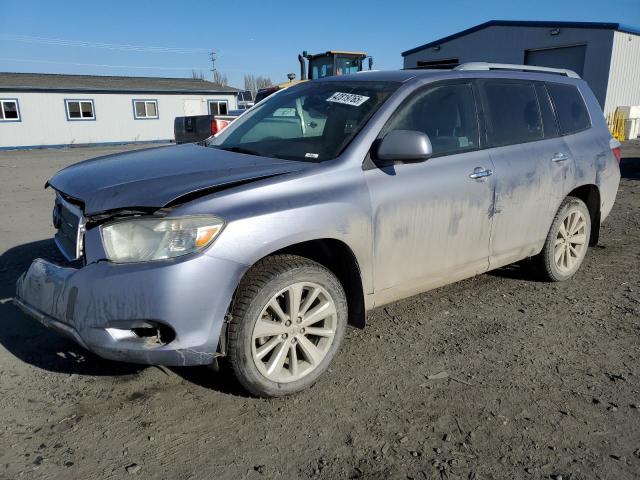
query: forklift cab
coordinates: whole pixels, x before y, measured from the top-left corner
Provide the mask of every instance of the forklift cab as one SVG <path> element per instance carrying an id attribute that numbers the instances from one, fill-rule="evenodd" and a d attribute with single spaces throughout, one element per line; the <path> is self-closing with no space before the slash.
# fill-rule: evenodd
<path id="1" fill-rule="evenodd" d="M 303 52 L 302 56 L 308 60 L 308 79 L 312 80 L 337 75 L 344 75 L 359 72 L 363 70 L 363 61 L 367 58 L 367 54 L 363 52 L 328 51 L 324 53 L 312 55 L 307 54 L 307 52 Z M 369 69 L 371 69 L 371 59 L 369 56 Z"/>

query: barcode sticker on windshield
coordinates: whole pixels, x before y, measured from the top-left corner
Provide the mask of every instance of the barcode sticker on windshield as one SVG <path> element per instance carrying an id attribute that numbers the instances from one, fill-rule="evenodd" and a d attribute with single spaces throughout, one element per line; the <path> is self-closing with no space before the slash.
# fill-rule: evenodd
<path id="1" fill-rule="evenodd" d="M 365 103 L 370 97 L 355 94 L 339 92 L 335 92 L 325 101 L 344 104 L 358 107 Z"/>
<path id="2" fill-rule="evenodd" d="M 319 158 L 319 154 L 315 153 L 306 153 L 305 156 L 305 158 L 310 158 L 315 159 Z"/>

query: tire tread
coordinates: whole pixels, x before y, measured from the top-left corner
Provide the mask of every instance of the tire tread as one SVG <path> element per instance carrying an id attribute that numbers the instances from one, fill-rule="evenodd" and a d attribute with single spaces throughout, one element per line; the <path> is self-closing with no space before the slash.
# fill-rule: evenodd
<path id="1" fill-rule="evenodd" d="M 295 269 L 304 268 L 315 270 L 322 274 L 329 274 L 340 286 L 342 297 L 334 300 L 347 303 L 340 283 L 332 272 L 322 265 L 307 258 L 289 254 L 267 256 L 250 268 L 241 281 L 237 289 L 229 311 L 230 315 L 228 319 L 227 336 L 227 361 L 235 376 L 245 389 L 255 396 L 263 397 L 276 396 L 273 392 L 267 392 L 247 379 L 243 371 L 242 362 L 251 360 L 244 358 L 242 348 L 242 329 L 252 302 L 271 281 L 282 275 Z"/>
<path id="2" fill-rule="evenodd" d="M 542 250 L 538 255 L 532 258 L 536 273 L 542 280 L 556 282 L 567 280 L 573 276 L 575 272 L 570 275 L 566 276 L 559 275 L 554 269 L 552 263 L 554 260 L 554 244 L 557 233 L 556 233 L 559 223 L 563 221 L 568 208 L 571 204 L 584 208 L 588 215 L 588 209 L 583 201 L 579 198 L 572 196 L 567 196 L 560 205 L 553 220 Z M 587 228 L 587 238 L 591 229 Z M 588 237 L 585 247 L 588 248 Z M 588 221 L 591 217 L 587 215 Z"/>

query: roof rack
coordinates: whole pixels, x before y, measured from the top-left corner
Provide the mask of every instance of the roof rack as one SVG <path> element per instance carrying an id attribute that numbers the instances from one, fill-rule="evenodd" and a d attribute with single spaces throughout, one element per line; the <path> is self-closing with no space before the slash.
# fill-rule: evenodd
<path id="1" fill-rule="evenodd" d="M 468 63 L 464 63 L 454 68 L 454 70 L 460 70 L 464 71 L 475 70 L 504 70 L 527 71 L 557 74 L 566 76 L 572 78 L 581 78 L 578 74 L 572 70 L 566 69 L 553 68 L 536 66 L 512 64 L 491 63 L 485 62 L 470 62 Z"/>

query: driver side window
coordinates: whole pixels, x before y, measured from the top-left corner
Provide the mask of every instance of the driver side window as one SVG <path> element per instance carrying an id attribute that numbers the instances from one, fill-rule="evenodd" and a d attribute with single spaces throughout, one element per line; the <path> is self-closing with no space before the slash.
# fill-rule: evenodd
<path id="1" fill-rule="evenodd" d="M 396 112 L 386 130 L 387 134 L 391 130 L 413 130 L 422 132 L 427 134 L 431 142 L 434 156 L 448 155 L 478 149 L 479 145 L 479 135 L 476 108 L 472 86 L 468 84 L 451 84 L 431 87 L 415 94 L 405 101 L 404 105 Z"/>

